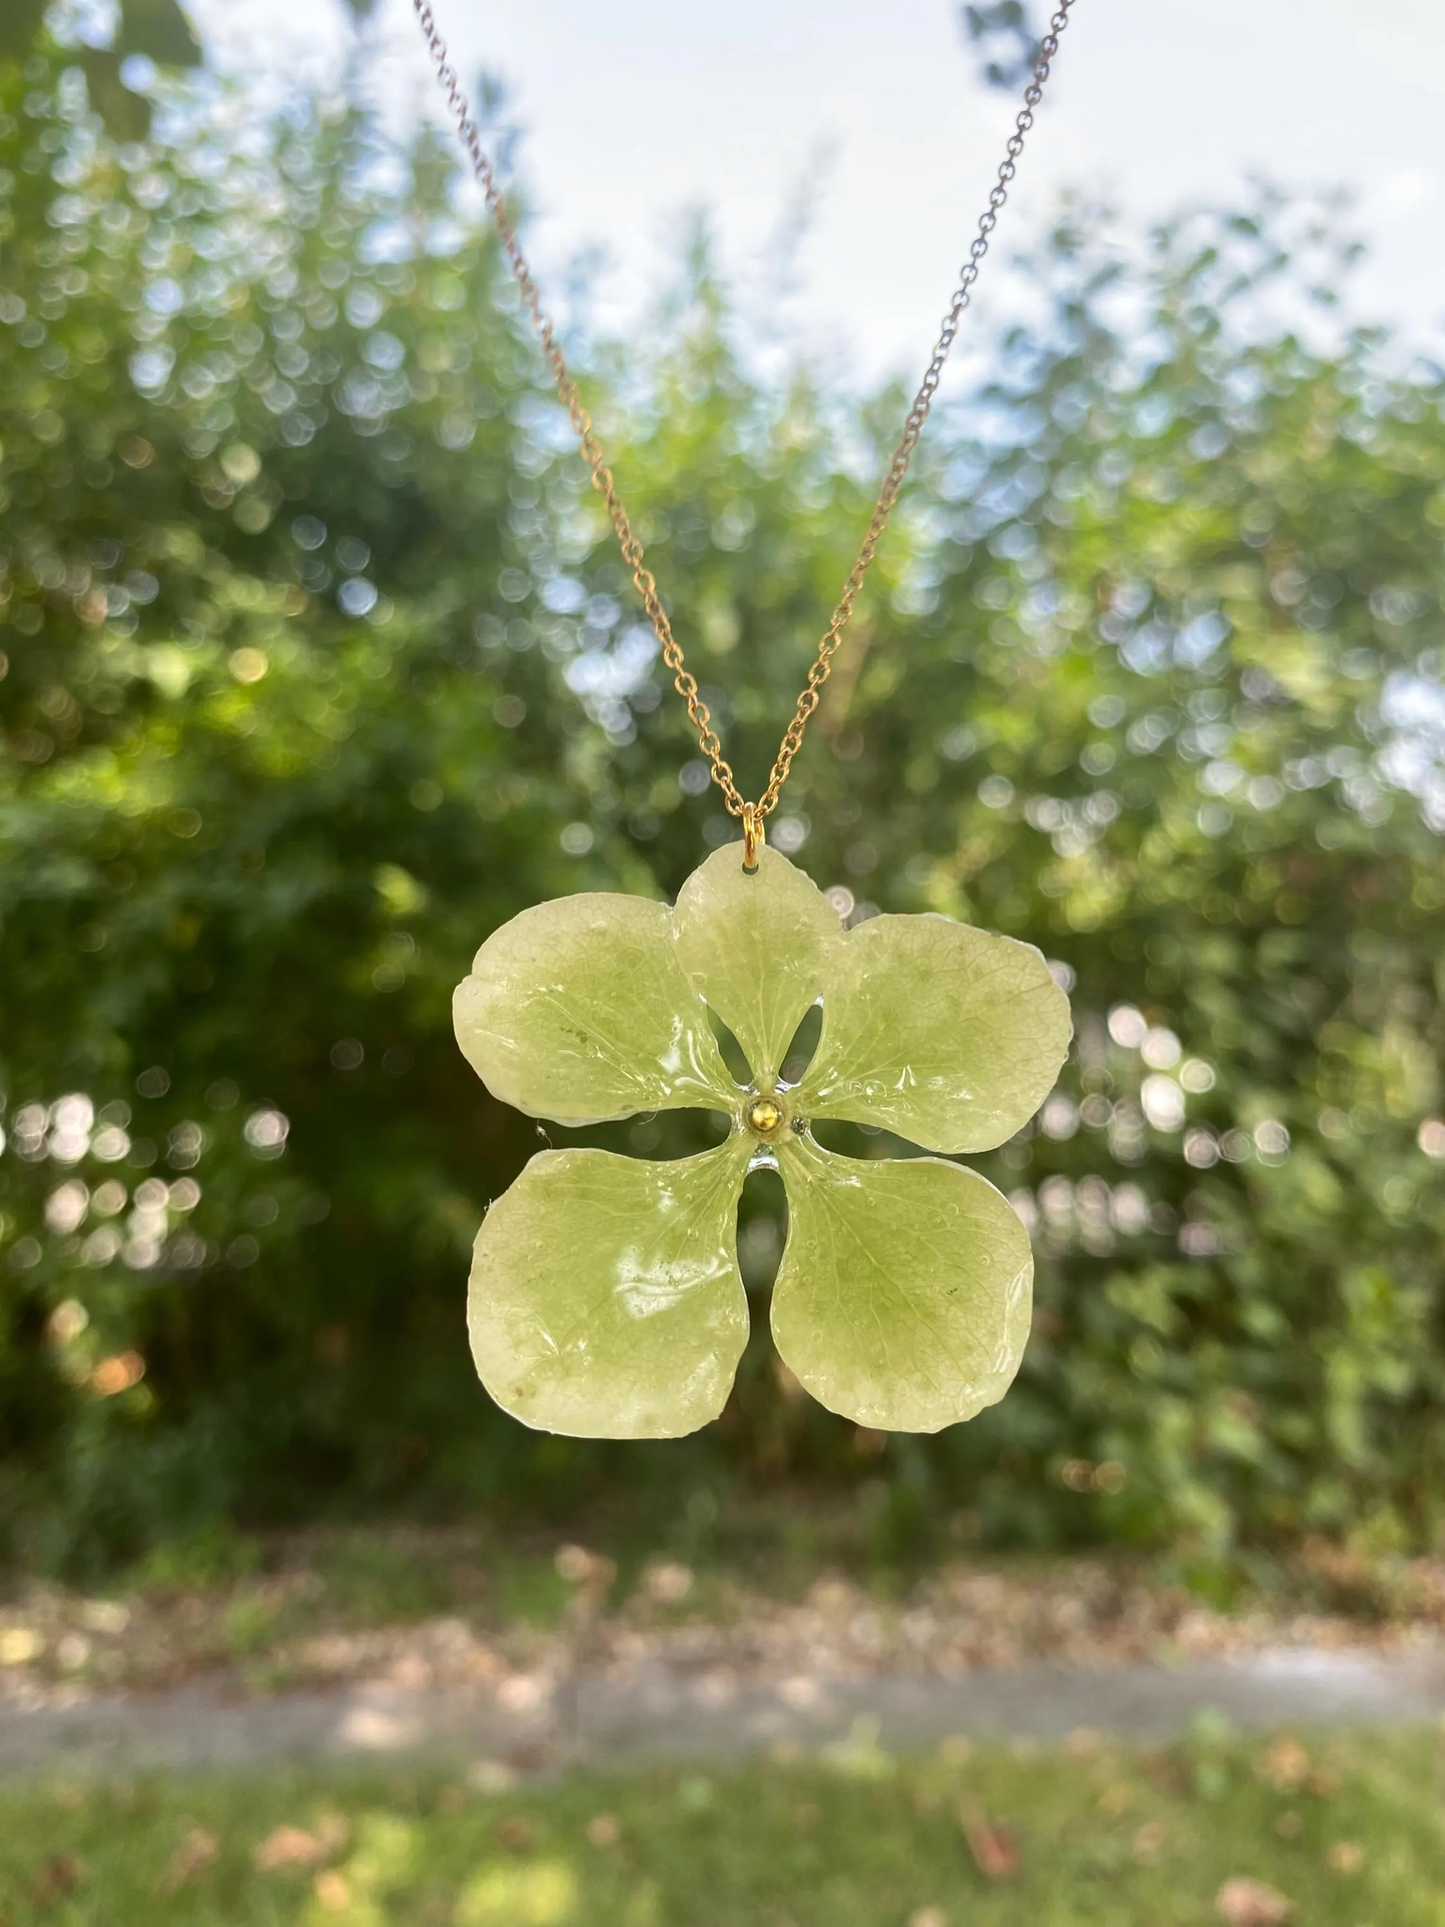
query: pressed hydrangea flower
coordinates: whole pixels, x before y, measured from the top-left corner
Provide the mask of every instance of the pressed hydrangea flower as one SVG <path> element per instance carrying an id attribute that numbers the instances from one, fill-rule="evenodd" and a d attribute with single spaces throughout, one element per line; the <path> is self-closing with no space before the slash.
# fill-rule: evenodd
<path id="1" fill-rule="evenodd" d="M 775 1163 L 787 1191 L 788 1233 L 772 1296 L 772 1332 L 783 1361 L 819 1402 L 870 1428 L 929 1431 L 972 1416 L 1004 1394 L 1018 1367 L 1030 1323 L 1032 1260 L 1027 1234 L 1005 1198 L 977 1174 L 943 1156 L 859 1160 L 824 1150 L 809 1127 L 824 1118 L 881 1126 L 929 1151 L 953 1154 L 992 1149 L 1024 1124 L 1051 1088 L 1071 1037 L 1068 1004 L 1036 948 L 934 915 L 881 915 L 849 930 L 806 875 L 768 848 L 748 875 L 737 843 L 717 851 L 687 880 L 674 907 L 622 894 L 578 894 L 526 910 L 487 939 L 455 996 L 456 1037 L 493 1095 L 536 1117 L 574 1125 L 679 1107 L 726 1112 L 734 1127 L 720 1146 L 680 1160 L 646 1161 L 591 1148 L 541 1151 L 489 1211 L 475 1242 L 468 1322 L 477 1370 L 495 1401 L 525 1423 L 572 1436 L 679 1437 L 720 1414 L 746 1341 L 749 1317 L 736 1254 L 737 1201 L 749 1167 Z M 798 1085 L 782 1085 L 778 1073 L 803 1015 L 821 1000 L 822 1034 Z M 753 1076 L 747 1089 L 730 1077 L 714 1037 L 709 1007 L 738 1041 Z"/>

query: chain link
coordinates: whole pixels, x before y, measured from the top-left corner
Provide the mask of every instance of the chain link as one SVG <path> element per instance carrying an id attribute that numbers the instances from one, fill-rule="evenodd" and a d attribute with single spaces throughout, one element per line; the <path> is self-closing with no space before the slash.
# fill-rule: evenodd
<path id="1" fill-rule="evenodd" d="M 859 593 L 898 498 L 994 231 L 1075 0 L 1059 0 L 1039 49 L 1015 124 L 933 351 L 880 488 L 864 538 L 829 621 L 773 763 L 766 789 L 756 803 L 745 802 L 671 624 L 592 422 L 545 310 L 467 99 L 428 0 L 413 0 L 414 10 L 504 252 L 598 493 L 602 496 L 617 542 L 706 759 L 729 812 L 761 839 L 762 819 L 773 811 L 828 678 Z"/>

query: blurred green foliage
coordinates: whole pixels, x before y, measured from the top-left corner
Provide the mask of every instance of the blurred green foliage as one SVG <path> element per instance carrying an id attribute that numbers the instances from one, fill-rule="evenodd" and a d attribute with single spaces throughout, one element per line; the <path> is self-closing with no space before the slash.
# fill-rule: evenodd
<path id="1" fill-rule="evenodd" d="M 190 68 L 200 64 L 201 48 L 177 0 L 117 0 L 107 43 L 94 45 L 89 38 L 79 39 L 71 51 L 85 77 L 90 102 L 108 132 L 118 140 L 145 138 L 150 128 L 151 108 L 146 87 L 158 68 Z M 33 52 L 46 24 L 47 0 L 9 0 L 0 21 L 0 59 L 19 65 Z M 102 22 L 81 12 L 73 24 L 90 32 Z"/>
<path id="2" fill-rule="evenodd" d="M 885 1556 L 942 1524 L 960 1541 L 1174 1540 L 1214 1559 L 1238 1542 L 1326 1532 L 1378 1553 L 1445 1538 L 1443 1059 L 1442 376 L 1366 335 L 1327 352 L 1268 322 L 1270 299 L 1307 306 L 1285 208 L 1189 220 L 1126 250 L 1097 222 L 1066 219 L 1034 260 L 1039 318 L 999 342 L 996 379 L 957 414 L 941 410 L 771 835 L 852 911 L 937 909 L 1039 943 L 1074 984 L 1078 1048 L 1038 1123 L 984 1164 L 1036 1229 L 1039 1313 L 1021 1380 L 1002 1407 L 933 1441 L 861 1435 L 803 1400 L 773 1365 L 764 1316 L 782 1197 L 766 1175 L 749 1180 L 741 1239 L 758 1328 L 732 1403 L 713 1432 L 681 1445 L 600 1446 L 527 1434 L 491 1409 L 473 1377 L 461 1323 L 468 1248 L 482 1212 L 536 1146 L 534 1127 L 491 1102 L 452 1046 L 449 993 L 485 934 L 530 901 L 585 887 L 669 893 L 730 826 L 709 789 L 490 243 L 455 216 L 451 154 L 426 135 L 400 154 L 344 99 L 291 102 L 271 119 L 209 74 L 160 85 L 150 137 L 117 143 L 94 113 L 76 52 L 49 43 L 0 63 L 0 705 L 0 1027 L 7 1141 L 0 1163 L 0 1501 L 15 1545 L 39 1560 L 102 1561 L 224 1523 L 384 1502 L 556 1514 L 607 1493 L 684 1495 L 715 1479 L 856 1481 Z M 700 244 L 651 332 L 578 350 L 628 497 L 745 789 L 756 789 L 858 535 L 901 396 L 850 402 L 809 375 L 760 380 Z M 658 1155 L 707 1142 L 709 1121 L 685 1116 L 557 1136 Z"/>

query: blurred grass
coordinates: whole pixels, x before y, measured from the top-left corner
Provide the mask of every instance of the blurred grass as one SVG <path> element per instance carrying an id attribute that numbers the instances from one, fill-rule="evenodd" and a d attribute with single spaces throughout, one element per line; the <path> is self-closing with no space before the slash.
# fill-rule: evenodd
<path id="1" fill-rule="evenodd" d="M 449 1778 L 438 1771 L 330 1778 L 144 1780 L 117 1786 L 0 1790 L 0 1915 L 10 1926 L 297 1923 L 362 1927 L 830 1927 L 989 1927 L 1028 1920 L 1035 1927 L 1215 1922 L 1221 1884 L 1247 1878 L 1278 1890 L 1310 1927 L 1436 1927 L 1445 1916 L 1441 1738 L 1434 1734 L 1245 1741 L 1205 1719 L 1181 1746 L 1138 1753 L 1081 1734 L 1062 1751 L 974 1750 L 960 1742 L 918 1760 L 896 1762 L 860 1736 L 816 1760 L 772 1760 L 720 1771 L 678 1767 L 499 1787 L 500 1768 Z"/>
<path id="2" fill-rule="evenodd" d="M 402 1623 L 445 1612 L 457 1603 L 457 1584 L 452 1565 L 429 1550 L 379 1535 L 349 1533 L 325 1544 L 316 1566 L 327 1596 L 345 1624 Z"/>

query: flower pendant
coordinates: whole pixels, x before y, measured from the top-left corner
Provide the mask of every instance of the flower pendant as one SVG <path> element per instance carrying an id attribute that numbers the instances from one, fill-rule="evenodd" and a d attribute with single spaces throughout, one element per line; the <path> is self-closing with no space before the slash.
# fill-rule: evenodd
<path id="1" fill-rule="evenodd" d="M 738 1198 L 749 1167 L 775 1164 L 787 1191 L 788 1233 L 772 1297 L 771 1326 L 780 1357 L 822 1404 L 869 1428 L 929 1432 L 971 1417 L 1003 1395 L 1017 1371 L 1030 1325 L 1032 1258 L 1027 1232 L 1001 1193 L 974 1172 L 939 1155 L 864 1161 L 826 1151 L 811 1134 L 814 1119 L 878 1125 L 934 1153 L 980 1152 L 1001 1144 L 1031 1116 L 1053 1085 L 1072 1034 L 1068 1004 L 1037 948 L 932 915 L 880 915 L 848 931 L 818 888 L 783 856 L 765 847 L 750 874 L 735 843 L 717 851 L 684 883 L 675 907 L 616 893 L 575 894 L 522 912 L 485 941 L 453 1002 L 460 1048 L 495 1096 L 532 1116 L 575 1126 L 670 1108 L 706 1108 L 732 1117 L 732 1133 L 716 1148 L 682 1159 L 650 1162 L 596 1149 L 543 1150 L 490 1208 L 475 1242 L 468 1324 L 477 1371 L 497 1404 L 528 1425 L 578 1437 L 681 1437 L 721 1413 L 748 1335 L 748 1311 L 735 1248 Z M 782 1085 L 778 1073 L 803 1015 L 821 1000 L 822 1035 L 799 1084 Z M 709 1007 L 738 1041 L 753 1075 L 745 1090 L 728 1074 L 709 1022 Z"/>

